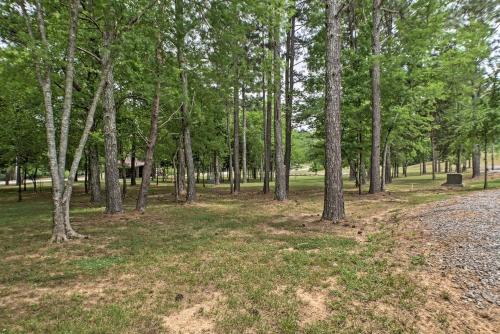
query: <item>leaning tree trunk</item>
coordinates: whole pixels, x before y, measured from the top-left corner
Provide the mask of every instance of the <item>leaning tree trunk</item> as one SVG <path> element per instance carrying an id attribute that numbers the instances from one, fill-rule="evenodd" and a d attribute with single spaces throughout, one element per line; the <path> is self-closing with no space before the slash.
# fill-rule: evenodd
<path id="1" fill-rule="evenodd" d="M 116 114 L 116 108 L 114 98 L 114 89 L 113 66 L 110 51 L 104 53 L 102 60 L 103 64 L 109 64 L 110 68 L 107 74 L 106 83 L 103 99 L 104 111 L 104 137 L 105 159 L 106 213 L 110 214 L 123 213 L 121 187 L 120 189 L 117 143 Z M 114 37 L 114 33 L 107 29 L 104 33 L 104 46 L 107 51 L 111 48 Z"/>
<path id="2" fill-rule="evenodd" d="M 238 70 L 235 70 L 235 80 L 233 89 L 233 134 L 234 138 L 233 143 L 233 153 L 234 179 L 234 183 L 233 194 L 238 194 L 240 190 L 240 177 L 239 154 L 239 89 L 238 74 Z"/>
<path id="3" fill-rule="evenodd" d="M 332 0 L 328 0 L 326 4 L 326 63 L 325 108 L 325 174 L 324 207 L 322 217 L 323 220 L 330 221 L 337 223 L 345 217 L 343 193 L 342 168 L 341 145 L 341 68 L 340 56 L 341 52 L 341 44 L 340 7 L 338 1 Z"/>
<path id="4" fill-rule="evenodd" d="M 373 12 L 372 35 L 372 53 L 374 57 L 371 70 L 372 82 L 372 144 L 370 166 L 370 185 L 369 192 L 373 194 L 379 192 L 381 188 L 380 181 L 380 149 L 381 117 L 380 72 L 380 60 L 377 58 L 381 55 L 380 32 L 381 16 L 380 12 L 381 8 L 381 0 L 373 0 Z"/>
<path id="5" fill-rule="evenodd" d="M 283 151 L 281 118 L 281 79 L 280 70 L 279 47 L 279 26 L 274 26 L 274 36 L 273 43 L 274 48 L 273 52 L 274 96 L 274 132 L 276 177 L 275 180 L 275 199 L 279 201 L 286 200 L 287 196 L 286 187 L 286 181 Z"/>
<path id="6" fill-rule="evenodd" d="M 294 48 L 295 44 L 295 14 L 291 18 L 291 25 L 287 35 L 286 48 L 287 46 L 286 55 L 285 84 L 285 129 L 285 166 L 286 188 L 287 194 L 289 190 L 289 182 L 291 167 L 291 158 L 292 136 L 293 93 L 294 85 L 294 60 L 295 52 Z"/>
<path id="7" fill-rule="evenodd" d="M 153 163 L 154 149 L 156 144 L 158 129 L 158 120 L 160 108 L 161 78 L 160 74 L 161 72 L 162 59 L 161 52 L 161 44 L 159 40 L 156 50 L 156 76 L 157 74 L 155 92 L 151 116 L 150 132 L 147 144 L 146 155 L 143 170 L 141 185 L 135 209 L 143 213 L 147 204 L 147 198 L 150 184 L 152 167 Z"/>

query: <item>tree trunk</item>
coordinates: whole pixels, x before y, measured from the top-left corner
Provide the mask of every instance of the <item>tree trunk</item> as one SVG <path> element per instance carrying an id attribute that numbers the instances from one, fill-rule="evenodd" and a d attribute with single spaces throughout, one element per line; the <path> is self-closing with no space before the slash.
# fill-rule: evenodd
<path id="1" fill-rule="evenodd" d="M 219 158 L 217 152 L 214 152 L 214 185 L 219 185 L 220 183 L 220 173 Z"/>
<path id="2" fill-rule="evenodd" d="M 131 160 L 131 177 L 130 184 L 131 186 L 135 186 L 136 184 L 136 148 L 135 137 L 133 137 L 132 140 Z"/>
<path id="3" fill-rule="evenodd" d="M 117 140 L 116 117 L 116 110 L 114 98 L 114 84 L 112 60 L 110 56 L 110 52 L 106 52 L 103 57 L 103 63 L 106 64 L 110 63 L 110 69 L 107 74 L 106 83 L 103 99 L 104 111 L 104 137 L 105 159 L 105 174 L 106 196 L 106 213 L 110 214 L 114 214 L 123 212 L 122 201 L 122 197 L 119 179 L 120 180 L 118 163 Z M 110 50 L 114 37 L 114 33 L 107 29 L 104 33 L 104 45 L 106 49 Z"/>
<path id="4" fill-rule="evenodd" d="M 436 164 L 436 156 L 435 141 L 434 130 L 432 130 L 431 133 L 431 149 L 432 167 L 432 180 L 435 180 L 436 178 L 437 167 Z"/>
<path id="5" fill-rule="evenodd" d="M 370 168 L 370 193 L 376 193 L 381 190 L 380 183 L 380 143 L 381 121 L 381 113 L 380 106 L 381 102 L 380 87 L 380 62 L 378 58 L 381 52 L 380 35 L 381 13 L 380 15 L 381 0 L 373 0 L 373 12 L 372 35 L 372 55 L 374 57 L 371 70 L 372 82 L 372 142 Z"/>
<path id="6" fill-rule="evenodd" d="M 391 160 L 391 151 L 389 143 L 387 146 L 386 153 L 385 172 L 385 183 L 388 184 L 392 183 L 392 179 L 391 168 L 392 165 Z"/>
<path id="7" fill-rule="evenodd" d="M 147 198 L 149 190 L 151 171 L 153 163 L 154 151 L 157 139 L 158 127 L 158 120 L 160 109 L 161 79 L 162 54 L 161 43 L 158 36 L 158 43 L 156 49 L 156 84 L 150 123 L 150 131 L 146 151 L 146 155 L 144 163 L 141 185 L 136 205 L 136 210 L 143 213 L 147 204 Z"/>
<path id="8" fill-rule="evenodd" d="M 124 199 L 126 195 L 127 189 L 127 177 L 126 166 L 125 157 L 122 151 L 121 158 L 121 169 L 120 169 L 122 177 L 122 198 Z"/>
<path id="9" fill-rule="evenodd" d="M 326 70 L 325 115 L 325 175 L 324 206 L 322 219 L 336 223 L 343 219 L 345 215 L 343 192 L 342 169 L 341 144 L 341 65 L 340 57 L 341 53 L 341 43 L 340 8 L 339 2 L 334 0 L 327 0 L 326 5 Z"/>
<path id="10" fill-rule="evenodd" d="M 294 48 L 295 44 L 295 15 L 291 16 L 290 28 L 287 35 L 286 48 L 287 46 L 286 55 L 285 84 L 285 101 L 286 105 L 285 110 L 285 121 L 286 125 L 285 136 L 285 166 L 286 188 L 287 194 L 289 190 L 289 182 L 291 166 L 292 129 L 293 100 L 294 78 L 294 60 L 295 52 Z"/>
<path id="11" fill-rule="evenodd" d="M 487 180 L 488 173 L 487 156 L 488 146 L 487 137 L 485 134 L 484 139 L 484 184 L 483 189 L 487 189 L 488 185 L 488 178 Z"/>
<path id="12" fill-rule="evenodd" d="M 89 185 L 88 184 L 88 173 L 89 167 L 88 160 L 88 151 L 86 151 L 84 159 L 84 188 L 85 194 L 88 194 Z"/>
<path id="13" fill-rule="evenodd" d="M 492 142 L 491 147 L 491 170 L 493 171 L 495 169 L 494 154 L 494 145 Z"/>
<path id="14" fill-rule="evenodd" d="M 182 128 L 184 144 L 185 158 L 187 170 L 187 188 L 186 201 L 187 203 L 194 202 L 196 198 L 195 174 L 192 150 L 190 128 L 190 118 L 188 108 L 189 99 L 188 90 L 188 83 L 186 69 L 186 61 L 184 53 L 185 43 L 184 10 L 184 0 L 175 0 L 175 22 L 176 26 L 177 50 L 178 65 L 180 73 L 182 95 L 181 116 Z"/>
<path id="15" fill-rule="evenodd" d="M 246 107 L 245 102 L 246 104 L 245 86 L 243 84 L 242 89 L 242 182 L 245 183 L 248 181 L 249 175 L 248 177 L 247 158 L 247 140 L 246 136 L 247 124 L 246 111 Z"/>
<path id="16" fill-rule="evenodd" d="M 273 68 L 274 90 L 274 133 L 275 155 L 275 168 L 276 172 L 275 189 L 275 199 L 279 201 L 286 200 L 287 196 L 286 187 L 286 181 L 282 137 L 281 114 L 281 80 L 280 69 L 279 46 L 279 25 L 276 23 L 280 20 L 276 20 L 274 29 L 273 48 L 274 46 L 273 55 Z"/>
<path id="17" fill-rule="evenodd" d="M 92 142 L 89 148 L 90 172 L 89 178 L 90 184 L 90 188 L 91 196 L 90 201 L 93 203 L 100 203 L 102 199 L 101 198 L 100 168 L 98 149 L 98 145 Z"/>
<path id="18" fill-rule="evenodd" d="M 227 137 L 226 135 L 229 155 L 229 156 L 228 179 L 230 187 L 230 193 L 233 194 L 234 190 L 233 178 L 232 175 L 233 166 L 232 153 L 231 143 L 230 122 L 230 117 L 229 110 L 227 110 L 226 115 L 226 127 Z"/>
<path id="19" fill-rule="evenodd" d="M 473 148 L 472 159 L 472 178 L 474 178 L 479 177 L 481 173 L 480 169 L 481 149 L 479 144 L 475 144 Z"/>
<path id="20" fill-rule="evenodd" d="M 425 175 L 427 174 L 426 164 L 426 160 L 425 155 L 422 159 L 422 174 Z"/>
<path id="21" fill-rule="evenodd" d="M 235 73 L 235 80 L 233 88 L 233 137 L 234 135 L 233 144 L 233 151 L 234 181 L 233 194 L 238 194 L 240 190 L 240 176 L 239 153 L 239 125 L 239 88 L 238 71 L 236 68 Z"/>
<path id="22" fill-rule="evenodd" d="M 184 143 L 183 136 L 182 133 L 179 139 L 178 160 L 177 182 L 177 184 L 179 196 L 183 197 L 186 196 L 185 176 L 186 172 L 185 164 L 185 160 Z"/>
<path id="23" fill-rule="evenodd" d="M 461 148 L 458 148 L 457 151 L 457 156 L 456 169 L 456 173 L 461 173 Z"/>
<path id="24" fill-rule="evenodd" d="M 272 81 L 272 76 L 271 72 L 268 72 L 267 79 L 267 96 L 265 130 L 265 134 L 266 136 L 264 145 L 265 147 L 265 162 L 264 169 L 265 167 L 264 182 L 264 193 L 269 193 L 270 189 L 270 185 L 269 184 L 272 177 L 271 165 L 272 153 L 272 132 L 272 100 L 273 96 Z M 269 44 L 271 44 L 271 38 L 269 38 Z"/>
<path id="25" fill-rule="evenodd" d="M 18 202 L 21 202 L 22 200 L 22 184 L 21 167 L 19 161 L 17 161 L 16 164 L 16 182 L 18 186 Z M 18 160 L 17 157 L 16 160 Z"/>

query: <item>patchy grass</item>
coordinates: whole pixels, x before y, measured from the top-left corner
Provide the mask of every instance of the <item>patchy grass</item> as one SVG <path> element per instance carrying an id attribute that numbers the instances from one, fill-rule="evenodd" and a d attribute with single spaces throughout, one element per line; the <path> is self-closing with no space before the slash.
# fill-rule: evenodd
<path id="1" fill-rule="evenodd" d="M 171 185 L 153 186 L 148 211 L 142 215 L 132 211 L 137 189 L 130 188 L 126 198 L 126 214 L 107 217 L 100 206 L 91 206 L 80 188 L 76 190 L 71 213 L 74 226 L 79 232 L 89 235 L 91 239 L 74 241 L 63 245 L 49 244 L 51 225 L 49 192 L 25 193 L 23 202 L 16 202 L 15 187 L 1 187 L 0 199 L 0 333 L 152 333 L 175 332 L 184 327 L 185 332 L 247 333 L 360 333 L 416 332 L 415 308 L 421 305 L 426 293 L 412 278 L 411 270 L 397 270 L 391 257 L 395 246 L 390 227 L 399 212 L 415 205 L 441 199 L 480 188 L 481 180 L 469 181 L 464 189 L 456 190 L 441 189 L 443 175 L 436 181 L 430 181 L 430 175 L 418 176 L 412 168 L 409 177 L 395 180 L 384 194 L 358 196 L 351 182 L 345 181 L 348 218 L 344 224 L 330 225 L 319 222 L 322 205 L 322 177 L 292 177 L 290 200 L 284 203 L 273 202 L 272 195 L 260 195 L 260 183 L 244 184 L 240 195 L 230 197 L 225 186 L 200 188 L 199 202 L 192 205 L 175 204 Z M 445 329 L 448 321 L 443 315 L 435 315 L 436 326 Z M 425 257 L 411 259 L 410 266 L 425 265 Z M 500 179 L 490 180 L 490 187 L 500 187 Z"/>

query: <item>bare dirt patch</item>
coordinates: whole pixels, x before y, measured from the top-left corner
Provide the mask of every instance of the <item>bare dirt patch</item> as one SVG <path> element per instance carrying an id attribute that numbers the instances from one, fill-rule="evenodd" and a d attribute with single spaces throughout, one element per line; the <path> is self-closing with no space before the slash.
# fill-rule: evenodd
<path id="1" fill-rule="evenodd" d="M 327 290 L 307 291 L 303 289 L 299 288 L 296 292 L 297 297 L 300 301 L 302 306 L 300 309 L 300 325 L 305 326 L 327 318 L 330 313 L 327 304 Z"/>
<path id="2" fill-rule="evenodd" d="M 216 323 L 213 314 L 217 307 L 224 299 L 220 293 L 213 293 L 204 300 L 164 317 L 163 322 L 164 327 L 171 333 L 186 333 L 190 334 L 215 333 L 215 327 Z"/>

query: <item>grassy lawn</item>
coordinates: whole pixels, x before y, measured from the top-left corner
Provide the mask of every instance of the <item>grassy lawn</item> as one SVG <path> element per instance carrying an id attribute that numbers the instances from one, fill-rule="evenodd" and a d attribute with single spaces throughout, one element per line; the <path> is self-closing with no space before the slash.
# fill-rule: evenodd
<path id="1" fill-rule="evenodd" d="M 1 187 L 0 195 L 0 333 L 161 333 L 166 332 L 265 333 L 385 333 L 416 332 L 418 319 L 415 311 L 425 300 L 426 292 L 412 278 L 411 268 L 421 263 L 416 259 L 403 268 L 391 258 L 396 244 L 391 234 L 393 214 L 420 204 L 471 191 L 482 189 L 482 180 L 470 181 L 466 175 L 466 187 L 457 191 L 440 188 L 445 176 L 441 173 L 436 181 L 430 180 L 431 175 L 419 176 L 413 167 L 409 177 L 396 179 L 385 194 L 358 196 L 352 182 L 346 180 L 346 209 L 349 217 L 346 223 L 334 226 L 319 222 L 322 206 L 322 176 L 292 177 L 290 201 L 278 204 L 260 193 L 260 183 L 245 184 L 239 196 L 228 195 L 227 186 L 199 188 L 199 203 L 190 206 L 175 203 L 172 185 L 153 186 L 147 212 L 141 215 L 132 211 L 137 188 L 130 188 L 126 198 L 126 213 L 118 216 L 106 216 L 101 207 L 91 205 L 80 187 L 75 193 L 71 215 L 75 230 L 90 236 L 88 240 L 73 241 L 63 245 L 48 244 L 51 230 L 50 192 L 26 193 L 23 202 L 18 204 L 14 187 Z M 500 178 L 489 182 L 491 188 L 500 187 Z"/>

